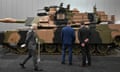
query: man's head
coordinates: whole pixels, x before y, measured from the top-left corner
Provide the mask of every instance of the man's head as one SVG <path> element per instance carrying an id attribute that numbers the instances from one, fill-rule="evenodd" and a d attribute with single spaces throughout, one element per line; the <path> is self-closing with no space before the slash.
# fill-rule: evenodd
<path id="1" fill-rule="evenodd" d="M 80 28 L 85 27 L 85 28 L 89 28 L 89 26 L 84 24 L 80 24 Z"/>
<path id="2" fill-rule="evenodd" d="M 89 26 L 87 25 L 84 26 L 89 29 Z"/>
<path id="3" fill-rule="evenodd" d="M 72 21 L 68 21 L 67 24 L 67 26 L 71 26 L 69 25 L 72 24 Z"/>
<path id="4" fill-rule="evenodd" d="M 84 24 L 80 24 L 80 28 L 85 27 L 85 25 Z"/>
<path id="5" fill-rule="evenodd" d="M 38 26 L 37 25 L 36 23 L 33 23 L 30 28 L 34 30 L 36 30 Z"/>

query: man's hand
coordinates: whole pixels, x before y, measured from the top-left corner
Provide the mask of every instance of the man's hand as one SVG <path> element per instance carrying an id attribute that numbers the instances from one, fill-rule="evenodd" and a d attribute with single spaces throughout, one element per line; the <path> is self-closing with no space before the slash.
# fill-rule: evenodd
<path id="1" fill-rule="evenodd" d="M 86 43 L 90 40 L 87 38 L 83 41 Z"/>
<path id="2" fill-rule="evenodd" d="M 22 44 L 21 46 L 22 48 L 26 46 L 26 44 Z"/>
<path id="3" fill-rule="evenodd" d="M 84 47 L 85 47 L 85 43 L 81 43 L 81 46 Z"/>
<path id="4" fill-rule="evenodd" d="M 37 61 L 39 64 L 41 60 L 40 59 L 39 57 L 37 60 Z"/>

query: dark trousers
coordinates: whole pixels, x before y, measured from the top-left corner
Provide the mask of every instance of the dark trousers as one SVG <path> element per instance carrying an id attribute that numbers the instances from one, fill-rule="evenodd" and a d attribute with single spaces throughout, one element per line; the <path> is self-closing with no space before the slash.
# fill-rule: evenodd
<path id="1" fill-rule="evenodd" d="M 69 54 L 68 59 L 69 57 L 69 63 L 72 63 L 72 45 L 67 44 L 63 44 L 62 47 L 62 62 L 65 62 L 65 54 L 66 48 L 68 48 Z"/>
<path id="2" fill-rule="evenodd" d="M 85 66 L 86 64 L 86 59 L 88 61 L 88 65 L 91 65 L 91 57 L 89 47 L 87 44 L 85 47 L 81 47 L 82 59 L 82 65 Z"/>
<path id="3" fill-rule="evenodd" d="M 33 60 L 34 68 L 38 68 L 37 63 L 37 59 L 36 50 L 30 49 L 28 49 L 28 55 L 24 61 L 23 60 L 23 64 L 26 64 L 28 60 L 32 57 L 33 57 Z"/>

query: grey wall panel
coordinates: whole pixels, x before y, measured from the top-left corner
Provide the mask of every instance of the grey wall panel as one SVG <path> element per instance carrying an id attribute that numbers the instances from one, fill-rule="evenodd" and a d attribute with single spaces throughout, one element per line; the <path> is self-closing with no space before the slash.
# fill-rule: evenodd
<path id="1" fill-rule="evenodd" d="M 12 17 L 12 1 L 11 0 L 7 0 L 6 3 L 6 9 L 7 13 L 6 11 L 6 17 Z"/>
<path id="2" fill-rule="evenodd" d="M 0 15 L 2 18 L 2 0 L 0 0 Z"/>

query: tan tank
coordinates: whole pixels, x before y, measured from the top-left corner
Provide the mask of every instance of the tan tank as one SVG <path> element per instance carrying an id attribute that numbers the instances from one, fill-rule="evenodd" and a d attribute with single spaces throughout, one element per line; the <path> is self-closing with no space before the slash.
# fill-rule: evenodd
<path id="1" fill-rule="evenodd" d="M 88 12 L 83 13 L 78 10 L 75 8 L 72 10 L 70 10 L 70 5 L 69 5 L 65 8 L 62 5 L 58 6 L 54 6 L 46 7 L 43 9 L 47 11 L 44 13 L 40 13 L 36 14 L 39 16 L 35 17 L 29 17 L 25 20 L 17 20 L 12 18 L 8 18 L 0 19 L 0 22 L 13 23 L 25 23 L 27 27 L 34 23 L 38 24 L 38 28 L 39 28 L 36 32 L 41 43 L 41 52 L 44 53 L 61 53 L 61 40 L 60 36 L 62 27 L 64 27 L 69 20 L 73 22 L 72 23 L 71 25 L 75 31 L 76 35 L 76 39 L 73 50 L 73 53 L 77 54 L 80 53 L 79 43 L 78 38 L 78 34 L 79 27 L 81 23 L 84 24 L 88 25 L 91 32 L 90 41 L 90 43 L 91 53 L 96 54 L 106 54 L 110 52 L 110 47 L 116 46 L 120 46 L 120 25 L 118 24 L 114 24 L 115 19 L 114 15 L 110 16 L 109 16 L 103 11 L 97 11 L 95 7 L 94 8 L 93 13 L 86 13 Z M 24 30 L 20 29 L 15 31 L 11 31 L 1 32 L 0 34 L 1 44 L 3 43 L 7 44 L 11 46 L 18 47 L 24 42 L 26 35 L 27 30 L 26 29 Z M 18 53 L 22 53 L 27 49 L 24 49 L 16 48 L 16 52 Z M 104 23 L 102 22 L 107 22 L 107 24 L 101 24 L 99 23 Z"/>

